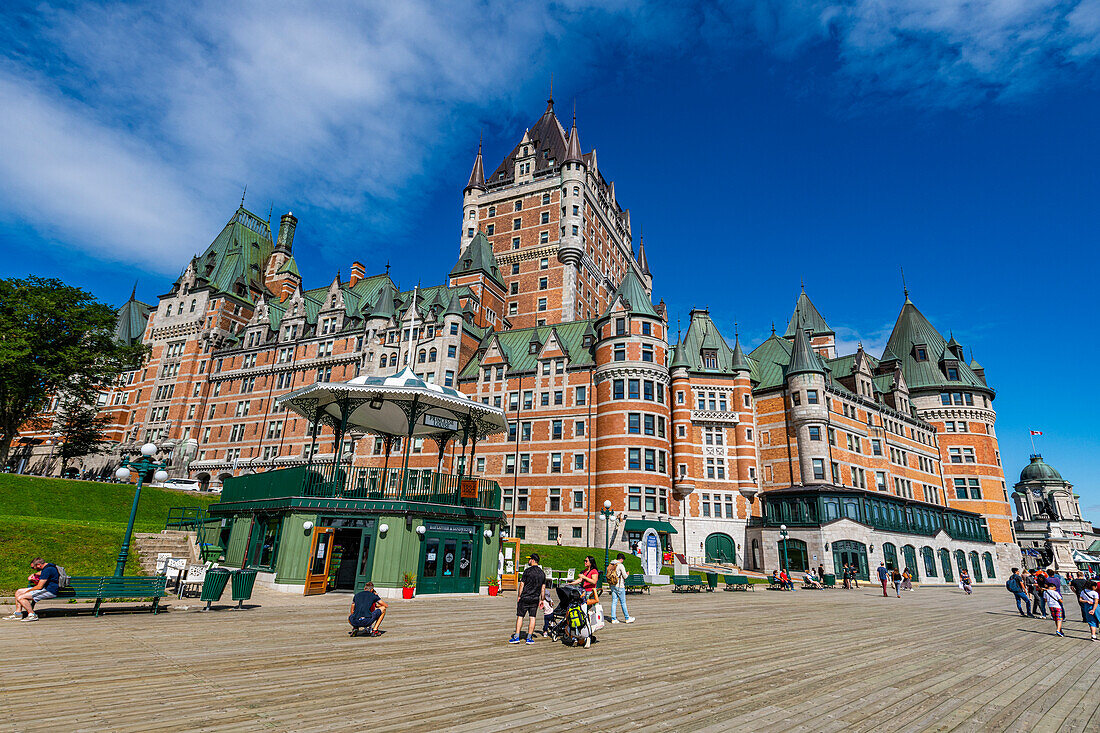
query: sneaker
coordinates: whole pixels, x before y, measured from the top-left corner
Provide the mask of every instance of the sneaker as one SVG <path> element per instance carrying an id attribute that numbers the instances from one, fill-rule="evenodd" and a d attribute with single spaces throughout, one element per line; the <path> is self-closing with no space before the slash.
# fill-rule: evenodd
<path id="1" fill-rule="evenodd" d="M 525 640 L 518 634 L 513 634 L 507 642 L 513 644 L 521 643 Z"/>
<path id="2" fill-rule="evenodd" d="M 32 613 L 22 620 L 24 621 L 29 622 L 31 622 L 39 620 L 39 618 L 36 613 Z"/>
<path id="3" fill-rule="evenodd" d="M 17 611 L 11 615 L 7 617 L 3 617 L 3 620 L 22 620 L 23 616 L 21 611 Z"/>
<path id="4" fill-rule="evenodd" d="M 621 622 L 616 619 L 611 619 L 610 623 L 611 622 L 613 624 L 618 624 Z"/>
<path id="5" fill-rule="evenodd" d="M 527 636 L 525 642 L 525 644 L 533 644 L 535 643 L 535 639 L 531 636 Z"/>
<path id="6" fill-rule="evenodd" d="M 1060 637 L 1064 637 L 1065 636 L 1063 632 L 1062 631 L 1058 631 L 1057 630 L 1056 635 Z"/>
<path id="7" fill-rule="evenodd" d="M 590 648 L 591 644 L 591 637 L 587 637 L 584 644 L 584 648 Z"/>
<path id="8" fill-rule="evenodd" d="M 635 622 L 635 617 L 629 617 L 625 619 L 625 624 L 630 624 Z"/>

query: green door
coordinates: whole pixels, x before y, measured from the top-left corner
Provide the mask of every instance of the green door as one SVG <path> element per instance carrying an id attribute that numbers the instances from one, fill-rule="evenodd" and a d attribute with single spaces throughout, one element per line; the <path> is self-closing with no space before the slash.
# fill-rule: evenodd
<path id="1" fill-rule="evenodd" d="M 713 533 L 706 538 L 705 543 L 705 558 L 707 562 L 714 562 L 731 564 L 735 564 L 736 560 L 736 549 L 734 541 L 729 535 L 722 533 Z"/>
<path id="2" fill-rule="evenodd" d="M 869 579 L 869 572 L 866 546 L 859 542 L 848 540 L 843 540 L 832 543 L 834 566 L 834 572 L 837 578 L 842 578 L 844 564 L 856 568 L 857 577 L 865 581 Z"/>
<path id="3" fill-rule="evenodd" d="M 417 592 L 423 594 L 448 593 L 473 593 L 478 591 L 478 555 L 476 551 L 477 527 L 473 526 L 427 523 L 422 548 L 417 588 Z"/>
<path id="4" fill-rule="evenodd" d="M 944 580 L 950 583 L 954 583 L 954 576 L 952 570 L 950 554 L 946 548 L 940 548 L 939 553 Z"/>
<path id="5" fill-rule="evenodd" d="M 907 568 L 911 571 L 913 581 L 919 582 L 920 578 L 915 547 L 911 545 L 906 545 L 902 547 L 903 563 L 903 570 Z"/>

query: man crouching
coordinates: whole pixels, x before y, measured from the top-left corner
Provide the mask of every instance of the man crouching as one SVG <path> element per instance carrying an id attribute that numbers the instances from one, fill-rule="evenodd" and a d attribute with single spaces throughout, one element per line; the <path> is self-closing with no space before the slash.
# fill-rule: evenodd
<path id="1" fill-rule="evenodd" d="M 360 591 L 353 596 L 353 603 L 348 621 L 352 628 L 348 636 L 356 637 L 362 630 L 363 635 L 371 637 L 380 635 L 379 626 L 385 617 L 388 606 L 376 593 L 372 582 L 367 582 Z"/>

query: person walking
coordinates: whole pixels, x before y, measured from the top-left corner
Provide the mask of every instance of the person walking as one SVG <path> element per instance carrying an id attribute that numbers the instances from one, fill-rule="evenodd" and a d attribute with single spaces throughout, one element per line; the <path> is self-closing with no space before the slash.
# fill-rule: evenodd
<path id="1" fill-rule="evenodd" d="M 1027 591 L 1032 599 L 1032 603 L 1033 615 L 1042 619 L 1046 619 L 1046 611 L 1041 589 L 1036 574 L 1026 570 L 1023 574 L 1023 580 Z"/>
<path id="2" fill-rule="evenodd" d="M 517 593 L 517 616 L 515 632 L 509 640 L 511 644 L 525 643 L 534 644 L 534 627 L 538 611 L 543 595 L 543 589 L 546 583 L 545 573 L 539 565 L 540 558 L 537 553 L 532 553 L 528 558 L 528 565 L 525 569 L 519 582 Z M 528 627 L 526 637 L 521 636 L 521 629 L 525 617 L 528 617 Z"/>
<path id="3" fill-rule="evenodd" d="M 1062 596 L 1058 589 L 1049 581 L 1043 584 L 1043 594 L 1046 605 L 1051 617 L 1054 621 L 1056 630 L 1056 636 L 1065 637 L 1062 628 L 1064 617 L 1064 608 L 1062 602 Z"/>
<path id="4" fill-rule="evenodd" d="M 881 584 L 883 597 L 888 597 L 887 588 L 887 583 L 891 574 L 883 562 L 881 562 L 877 569 L 878 578 Z"/>
<path id="5" fill-rule="evenodd" d="M 1025 590 L 1025 585 L 1018 568 L 1012 568 L 1010 577 L 1006 582 L 1006 589 L 1014 595 L 1019 614 L 1022 616 L 1033 616 L 1031 601 Z"/>
<path id="6" fill-rule="evenodd" d="M 1079 600 L 1080 609 L 1083 623 L 1088 623 L 1087 612 L 1087 605 L 1082 601 L 1080 601 L 1082 593 L 1085 592 L 1087 581 L 1084 577 L 1083 573 L 1070 573 L 1068 581 L 1069 585 L 1072 589 L 1075 598 Z"/>
<path id="7" fill-rule="evenodd" d="M 897 568 L 893 568 L 890 573 L 890 578 L 895 590 L 896 597 L 900 598 L 901 589 L 904 578 Z"/>
<path id="8" fill-rule="evenodd" d="M 1088 624 L 1092 641 L 1097 641 L 1097 632 L 1100 625 L 1100 618 L 1098 618 L 1097 610 L 1100 605 L 1100 593 L 1097 592 L 1097 583 L 1092 580 L 1088 580 L 1079 597 L 1086 623 Z"/>
<path id="9" fill-rule="evenodd" d="M 847 563 L 844 563 L 842 569 L 842 575 L 843 585 L 844 589 L 851 589 L 850 578 L 850 571 L 849 567 Z"/>
<path id="10" fill-rule="evenodd" d="M 913 591 L 912 582 L 912 573 L 908 567 L 906 567 L 902 574 L 903 578 L 902 589 L 908 591 Z"/>
<path id="11" fill-rule="evenodd" d="M 610 562 L 605 573 L 611 595 L 611 606 L 610 619 L 612 624 L 620 623 L 617 617 L 616 605 L 620 606 L 624 617 L 623 622 L 628 624 L 634 622 L 635 618 L 629 615 L 626 604 L 625 583 L 627 572 L 625 568 L 625 557 L 622 553 L 618 553 L 615 559 Z"/>
<path id="12" fill-rule="evenodd" d="M 817 569 L 817 577 L 823 584 L 825 579 L 825 574 L 823 565 L 819 565 Z"/>
<path id="13" fill-rule="evenodd" d="M 960 569 L 960 585 L 967 595 L 972 595 L 972 582 L 969 573 L 964 569 Z"/>

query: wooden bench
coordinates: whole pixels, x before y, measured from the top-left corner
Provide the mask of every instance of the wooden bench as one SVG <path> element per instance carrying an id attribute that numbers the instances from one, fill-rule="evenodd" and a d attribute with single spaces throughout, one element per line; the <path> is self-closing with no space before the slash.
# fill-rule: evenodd
<path id="1" fill-rule="evenodd" d="M 725 575 L 724 578 L 726 585 L 724 590 L 731 591 L 754 591 L 754 584 L 752 584 L 747 576 L 735 575 Z"/>
<path id="2" fill-rule="evenodd" d="M 650 585 L 646 582 L 643 574 L 631 574 L 624 580 L 625 590 L 626 594 L 635 593 L 650 593 Z"/>
<path id="3" fill-rule="evenodd" d="M 673 592 L 702 592 L 704 585 L 703 580 L 697 576 L 691 575 L 672 575 Z"/>
<path id="4" fill-rule="evenodd" d="M 155 615 L 159 610 L 159 600 L 167 595 L 165 589 L 167 578 L 163 576 L 126 576 L 122 577 L 106 576 L 74 576 L 69 578 L 69 585 L 60 590 L 55 600 L 84 599 L 96 599 L 92 615 L 99 617 L 102 600 L 114 598 L 123 598 L 152 599 L 152 610 Z"/>

